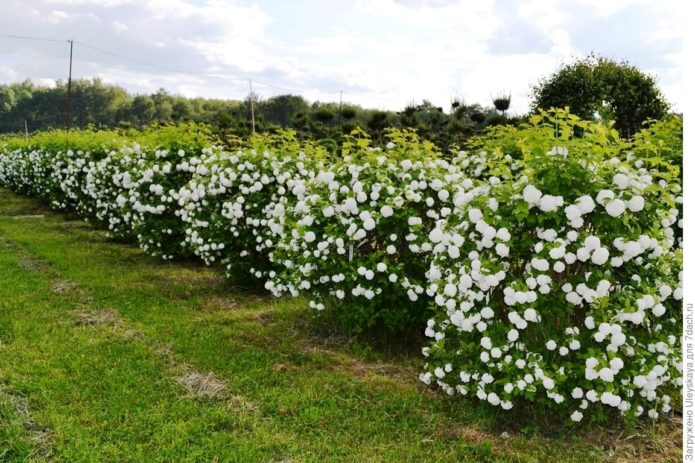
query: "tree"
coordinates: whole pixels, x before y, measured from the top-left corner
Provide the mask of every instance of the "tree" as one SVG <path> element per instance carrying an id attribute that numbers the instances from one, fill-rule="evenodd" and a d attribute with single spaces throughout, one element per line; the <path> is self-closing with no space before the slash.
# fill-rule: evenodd
<path id="1" fill-rule="evenodd" d="M 506 115 L 506 111 L 509 109 L 511 102 L 511 94 L 501 94 L 493 98 L 493 104 L 496 109 L 501 112 L 503 116 Z"/>
<path id="2" fill-rule="evenodd" d="M 133 100 L 131 110 L 136 123 L 140 126 L 144 126 L 149 124 L 155 116 L 155 106 L 152 98 L 146 95 L 138 95 Z"/>
<path id="3" fill-rule="evenodd" d="M 669 105 L 658 88 L 654 77 L 643 72 L 626 61 L 618 62 L 592 54 L 587 57 L 562 66 L 551 76 L 542 80 L 532 88 L 533 98 L 532 106 L 534 110 L 555 107 L 569 107 L 571 112 L 585 119 L 614 119 L 616 128 L 624 138 L 630 137 L 641 129 L 643 122 L 650 119 L 661 119 L 668 113 Z"/>
<path id="4" fill-rule="evenodd" d="M 271 97 L 264 101 L 260 102 L 259 107 L 259 113 L 263 114 L 266 120 L 270 123 L 276 124 L 285 127 L 289 126 L 299 113 L 306 113 L 309 109 L 309 105 L 301 96 L 291 95 L 288 94 Z"/>
<path id="5" fill-rule="evenodd" d="M 172 106 L 173 109 L 172 118 L 177 121 L 186 121 L 190 120 L 194 112 L 193 106 L 189 99 L 181 98 L 177 98 L 174 102 Z"/>

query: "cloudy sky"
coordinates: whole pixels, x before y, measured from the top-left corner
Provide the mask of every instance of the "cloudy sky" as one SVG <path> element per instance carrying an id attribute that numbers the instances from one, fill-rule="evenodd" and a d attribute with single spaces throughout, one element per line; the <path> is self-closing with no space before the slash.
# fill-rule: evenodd
<path id="1" fill-rule="evenodd" d="M 615 59 L 624 59 L 657 76 L 660 88 L 678 111 L 683 104 L 683 55 L 680 19 L 682 8 L 677 0 L 378 0 L 257 0 L 2 0 L 0 34 L 40 37 L 57 41 L 23 40 L 0 36 L 0 83 L 28 79 L 47 85 L 68 75 L 68 39 L 75 40 L 73 78 L 99 77 L 135 92 L 152 92 L 161 86 L 178 95 L 241 99 L 248 91 L 248 78 L 253 80 L 254 89 L 262 98 L 285 93 L 301 94 L 309 100 L 337 101 L 342 89 L 344 101 L 385 109 L 399 109 L 409 102 L 427 99 L 447 109 L 453 96 L 471 103 L 490 104 L 492 96 L 504 93 L 512 94 L 512 112 L 524 113 L 528 108 L 530 86 L 565 62 L 593 51 Z"/>

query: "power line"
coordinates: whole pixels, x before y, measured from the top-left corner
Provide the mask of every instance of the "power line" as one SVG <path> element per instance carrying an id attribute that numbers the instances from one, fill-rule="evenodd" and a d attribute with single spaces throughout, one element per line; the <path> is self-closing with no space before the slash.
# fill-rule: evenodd
<path id="1" fill-rule="evenodd" d="M 71 93 L 72 85 L 72 73 L 73 51 L 73 47 L 74 41 L 70 40 L 70 55 L 69 74 L 68 81 L 67 104 L 66 128 L 69 133 L 72 125 L 72 91 Z"/>
<path id="2" fill-rule="evenodd" d="M 55 39 L 51 38 L 39 37 L 31 36 L 17 35 L 0 33 L 0 37 L 29 40 L 39 41 L 54 42 L 66 42 L 66 40 Z"/>
<path id="3" fill-rule="evenodd" d="M 142 65 L 167 71 L 196 77 L 221 80 L 244 84 L 249 81 L 248 79 L 193 72 L 153 63 L 134 58 L 118 53 L 75 40 L 74 42 L 82 47 L 121 59 Z M 254 79 L 254 83 L 265 87 L 272 88 L 300 95 L 305 95 L 310 93 L 327 94 L 338 94 L 339 92 L 345 95 L 372 100 L 381 101 L 402 102 L 400 98 L 389 97 L 379 94 L 370 94 L 351 92 L 343 92 L 342 90 L 328 91 L 316 90 L 318 91 L 310 91 L 278 85 L 260 81 Z M 71 40 L 66 40 L 22 35 L 6 34 L 0 33 L 0 37 L 51 42 L 62 42 L 71 43 Z"/>
<path id="4" fill-rule="evenodd" d="M 247 79 L 222 76 L 192 72 L 156 64 L 129 57 L 107 50 L 98 47 L 92 46 L 80 41 L 74 41 L 79 45 L 117 58 L 133 62 L 143 65 L 168 71 L 183 74 L 199 77 L 203 77 L 207 78 L 238 82 L 246 84 Z"/>

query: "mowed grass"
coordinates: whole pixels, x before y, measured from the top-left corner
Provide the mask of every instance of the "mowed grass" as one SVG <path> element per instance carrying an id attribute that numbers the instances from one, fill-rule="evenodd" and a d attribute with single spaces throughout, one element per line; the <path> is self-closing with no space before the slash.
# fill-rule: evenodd
<path id="1" fill-rule="evenodd" d="M 471 401 L 452 399 L 430 391 L 417 380 L 421 359 L 415 355 L 385 353 L 363 343 L 317 336 L 303 300 L 276 299 L 230 287 L 217 271 L 192 263 L 164 263 L 146 256 L 135 246 L 110 242 L 102 232 L 76 220 L 48 211 L 34 201 L 0 190 L 0 461 L 149 462 L 503 462 L 680 461 L 680 422 L 649 424 L 627 431 L 618 425 L 572 431 L 554 426 L 555 417 L 527 418 L 521 426 L 513 416 L 494 412 Z"/>

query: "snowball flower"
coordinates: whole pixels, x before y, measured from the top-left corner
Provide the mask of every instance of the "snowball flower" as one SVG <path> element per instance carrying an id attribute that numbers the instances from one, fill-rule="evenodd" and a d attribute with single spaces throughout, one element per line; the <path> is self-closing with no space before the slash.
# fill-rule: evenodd
<path id="1" fill-rule="evenodd" d="M 523 198 L 525 201 L 532 205 L 536 204 L 540 201 L 542 196 L 542 192 L 532 185 L 527 185 L 522 192 Z"/>
<path id="2" fill-rule="evenodd" d="M 614 372 L 610 368 L 606 368 L 604 367 L 598 372 L 599 376 L 600 379 L 606 382 L 612 382 L 614 378 Z"/>
<path id="3" fill-rule="evenodd" d="M 601 265 L 605 264 L 608 260 L 609 256 L 609 252 L 607 248 L 603 247 L 600 247 L 594 251 L 591 257 L 591 262 L 597 265 Z"/>
<path id="4" fill-rule="evenodd" d="M 576 202 L 582 214 L 586 214 L 591 212 L 594 210 L 595 206 L 594 200 L 589 195 L 585 195 L 578 198 Z"/>
<path id="5" fill-rule="evenodd" d="M 540 271 L 547 271 L 549 268 L 549 264 L 547 260 L 543 259 L 533 258 L 531 262 L 532 267 L 537 270 Z"/>
<path id="6" fill-rule="evenodd" d="M 625 175 L 621 173 L 619 173 L 613 176 L 613 183 L 620 189 L 626 189 L 629 185 L 629 178 Z"/>
<path id="7" fill-rule="evenodd" d="M 615 198 L 615 194 L 610 190 L 601 190 L 597 195 L 596 200 L 598 203 L 603 204 Z"/>
<path id="8" fill-rule="evenodd" d="M 570 205 L 565 208 L 565 213 L 568 219 L 568 220 L 572 221 L 581 218 L 582 212 L 580 208 L 578 206 L 574 205 Z"/>
<path id="9" fill-rule="evenodd" d="M 501 257 L 507 257 L 509 254 L 509 248 L 506 244 L 502 243 L 498 243 L 495 247 L 495 250 L 497 254 Z"/>
<path id="10" fill-rule="evenodd" d="M 510 240 L 511 239 L 511 235 L 507 228 L 502 228 L 498 229 L 496 233 L 496 237 L 505 242 Z"/>
<path id="11" fill-rule="evenodd" d="M 643 197 L 641 196 L 634 196 L 627 202 L 627 206 L 630 211 L 635 212 L 639 212 L 644 209 L 645 202 Z"/>
<path id="12" fill-rule="evenodd" d="M 469 210 L 468 215 L 470 221 L 474 223 L 478 222 L 483 218 L 483 214 L 481 210 L 476 208 L 472 208 L 474 209 Z"/>
<path id="13" fill-rule="evenodd" d="M 585 239 L 584 243 L 584 247 L 589 250 L 594 250 L 600 247 L 601 243 L 599 238 L 595 236 L 589 236 Z"/>
<path id="14" fill-rule="evenodd" d="M 392 207 L 388 206 L 389 205 L 385 205 L 381 207 L 380 211 L 381 215 L 385 218 L 387 218 L 393 215 L 393 211 Z"/>
<path id="15" fill-rule="evenodd" d="M 619 199 L 615 199 L 608 202 L 605 206 L 606 212 L 613 217 L 617 217 L 621 215 L 626 209 L 625 202 Z"/>
<path id="16" fill-rule="evenodd" d="M 540 209 L 545 212 L 550 212 L 554 211 L 563 204 L 563 198 L 558 196 L 547 195 L 543 195 L 540 201 Z"/>
<path id="17" fill-rule="evenodd" d="M 665 314 L 666 310 L 665 306 L 662 304 L 656 304 L 652 309 L 653 314 L 657 317 L 660 317 Z"/>
<path id="18" fill-rule="evenodd" d="M 536 310 L 532 308 L 529 308 L 524 310 L 523 316 L 525 320 L 533 322 L 538 322 L 539 320 L 538 314 L 537 314 Z"/>
<path id="19" fill-rule="evenodd" d="M 512 329 L 507 333 L 507 337 L 509 341 L 513 342 L 517 340 L 519 337 L 519 333 L 516 329 Z"/>
<path id="20" fill-rule="evenodd" d="M 428 236 L 430 241 L 434 243 L 438 243 L 442 241 L 444 236 L 443 231 L 439 228 L 435 228 L 430 231 L 430 232 Z"/>

